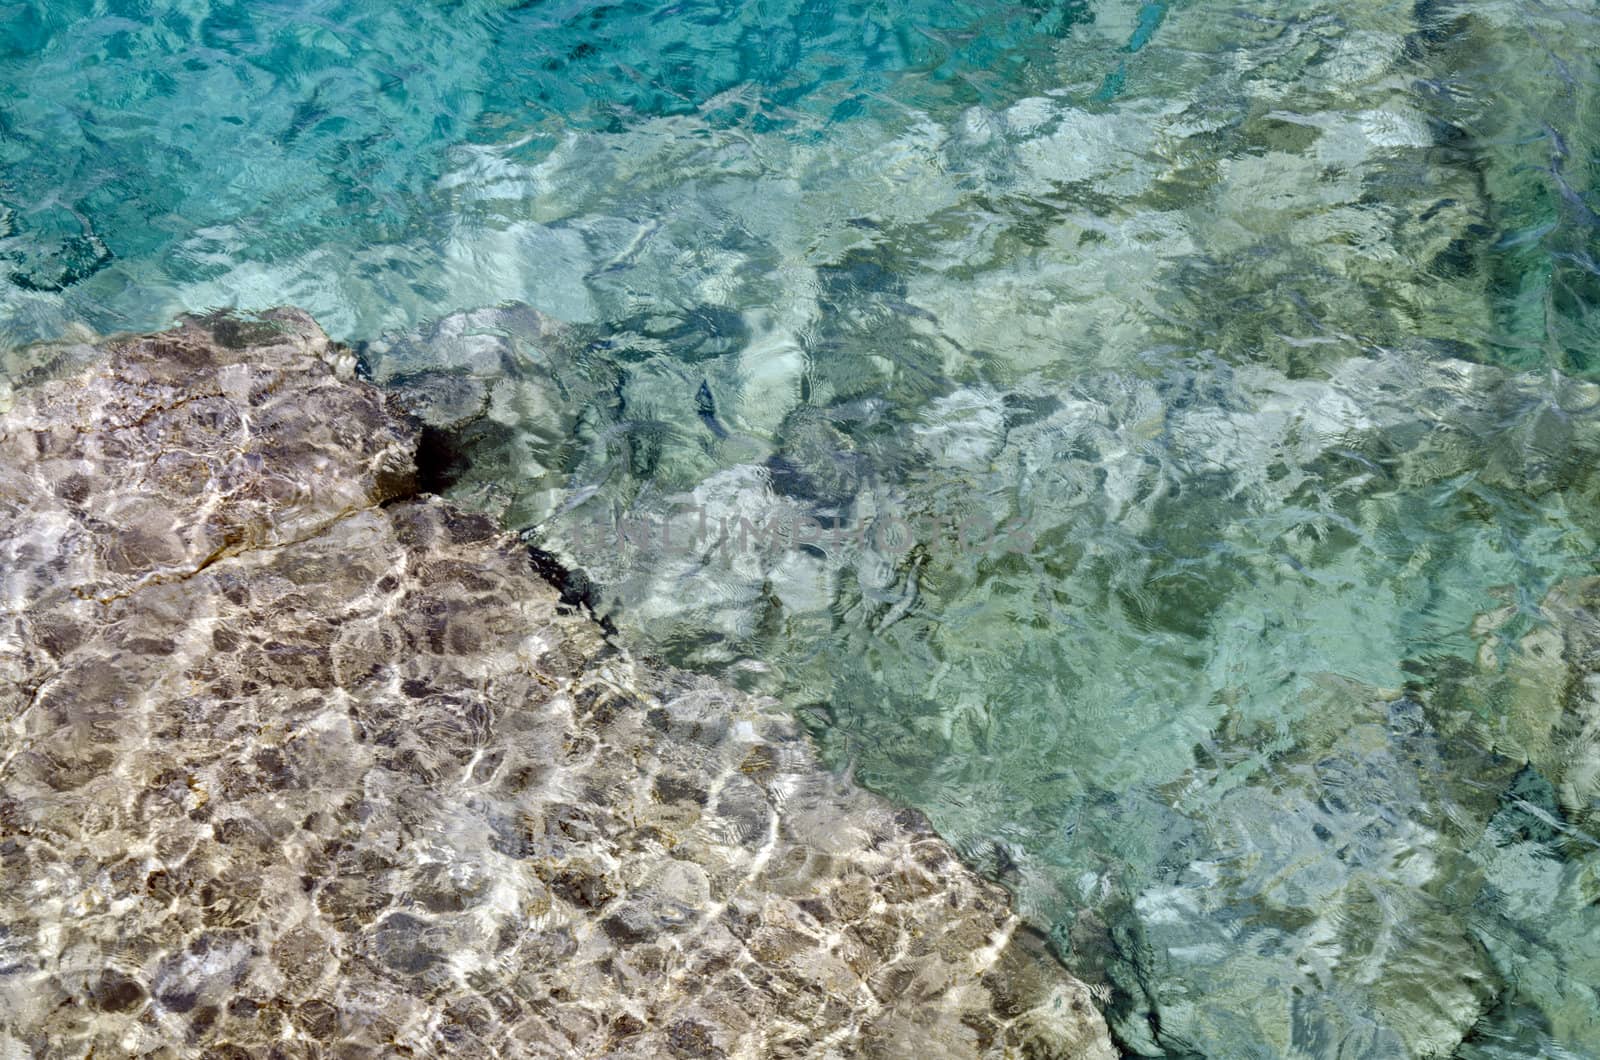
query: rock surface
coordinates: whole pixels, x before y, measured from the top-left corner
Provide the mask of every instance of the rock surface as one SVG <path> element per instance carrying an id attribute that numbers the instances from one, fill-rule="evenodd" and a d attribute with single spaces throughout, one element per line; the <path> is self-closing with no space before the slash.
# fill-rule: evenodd
<path id="1" fill-rule="evenodd" d="M 822 771 L 796 728 L 762 701 L 624 655 L 532 571 L 528 556 L 488 522 L 416 491 L 416 435 L 304 314 L 281 310 L 258 318 L 190 320 L 168 333 L 110 344 L 96 368 L 25 392 L 0 423 L 0 1056 L 185 1056 L 1114 1057 L 1087 989 L 1063 973 L 1009 911 L 1005 894 L 961 866 L 925 823 Z"/>

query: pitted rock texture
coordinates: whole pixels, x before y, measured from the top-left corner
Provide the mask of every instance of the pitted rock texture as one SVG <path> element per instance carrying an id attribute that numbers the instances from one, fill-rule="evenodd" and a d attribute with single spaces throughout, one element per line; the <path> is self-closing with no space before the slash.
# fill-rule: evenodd
<path id="1" fill-rule="evenodd" d="M 1086 1057 L 1115 1056 L 1089 995 L 1009 913 L 1005 894 L 962 867 L 923 822 L 821 771 L 801 734 L 765 702 L 627 657 L 532 571 L 528 555 L 485 520 L 415 492 L 415 435 L 304 314 L 282 310 L 254 319 L 191 319 L 171 333 L 111 344 L 95 369 L 24 392 L 0 429 L 0 1056 L 57 1056 Z"/>

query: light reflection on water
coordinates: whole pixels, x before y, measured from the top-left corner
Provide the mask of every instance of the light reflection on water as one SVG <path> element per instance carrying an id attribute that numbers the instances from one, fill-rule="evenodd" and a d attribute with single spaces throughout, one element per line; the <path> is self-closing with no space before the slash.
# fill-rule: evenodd
<path id="1" fill-rule="evenodd" d="M 781 697 L 805 718 L 835 762 L 879 790 L 924 808 L 969 857 L 1011 885 L 1077 972 L 1112 987 L 1111 1019 L 1130 1051 L 1213 1056 L 1583 1056 L 1600 1052 L 1600 926 L 1595 911 L 1596 712 L 1586 685 L 1596 486 L 1596 14 L 1585 4 L 1334 4 L 554 4 L 10 4 L 0 38 L 0 322 L 10 347 L 82 324 L 101 330 L 157 327 L 180 308 L 296 302 L 361 349 L 372 373 L 460 437 L 454 494 L 496 511 L 594 580 L 593 597 L 633 642 Z M 855 526 L 1027 521 L 1030 549 L 861 541 L 662 555 L 608 546 L 585 527 L 685 509 L 756 520 L 782 515 Z"/>

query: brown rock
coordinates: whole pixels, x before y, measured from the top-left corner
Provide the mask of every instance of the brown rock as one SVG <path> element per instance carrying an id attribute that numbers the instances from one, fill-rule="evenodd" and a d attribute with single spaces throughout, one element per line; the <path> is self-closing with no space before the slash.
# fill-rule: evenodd
<path id="1" fill-rule="evenodd" d="M 700 678 L 632 661 L 533 572 L 528 554 L 482 519 L 415 492 L 415 432 L 372 386 L 344 377 L 350 362 L 303 313 L 282 309 L 253 319 L 189 319 L 173 332 L 111 343 L 95 369 L 24 392 L 0 428 L 0 912 L 7 950 L 30 970 L 9 980 L 0 1051 L 48 1046 L 49 1055 L 391 1055 L 680 1057 L 1114 1055 L 1085 990 L 1035 946 L 1020 946 L 1005 894 L 965 869 L 915 820 L 822 772 L 794 724 L 767 704 Z"/>

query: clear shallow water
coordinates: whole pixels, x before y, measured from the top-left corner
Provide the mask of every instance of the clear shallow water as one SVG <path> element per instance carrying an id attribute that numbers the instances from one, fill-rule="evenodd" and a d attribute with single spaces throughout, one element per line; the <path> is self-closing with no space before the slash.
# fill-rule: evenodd
<path id="1" fill-rule="evenodd" d="M 1584 578 L 1595 572 L 1597 431 L 1597 12 L 1588 4 L 994 5 L 8 4 L 0 21 L 0 321 L 13 374 L 31 362 L 21 343 L 70 331 L 157 327 L 181 308 L 300 303 L 443 425 L 467 421 L 452 492 L 497 512 L 593 580 L 592 596 L 631 642 L 776 695 L 804 717 L 834 761 L 877 789 L 924 808 L 971 859 L 1010 884 L 1074 969 L 1107 989 L 1109 1016 L 1128 1051 L 1147 1055 L 1536 1057 L 1600 1055 L 1596 744 Z M 594 526 L 705 510 L 709 523 L 809 518 L 854 529 L 914 523 L 912 538 L 665 549 L 600 537 Z M 1026 541 L 959 540 L 973 519 L 1026 524 Z"/>

